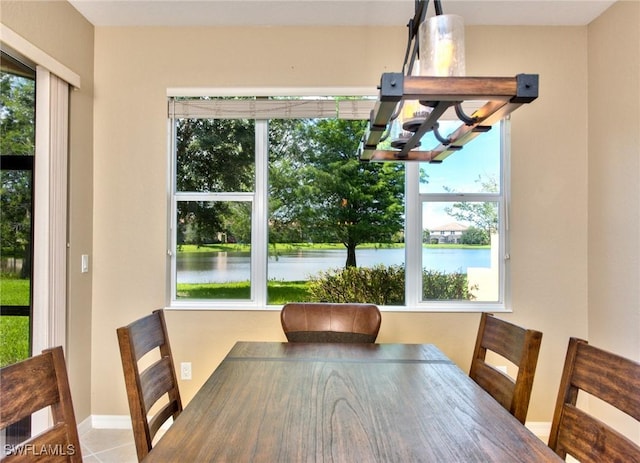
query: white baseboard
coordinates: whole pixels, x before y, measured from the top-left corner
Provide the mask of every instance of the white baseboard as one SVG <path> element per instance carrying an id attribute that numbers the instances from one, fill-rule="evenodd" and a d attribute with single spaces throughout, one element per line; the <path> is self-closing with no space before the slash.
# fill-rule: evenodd
<path id="1" fill-rule="evenodd" d="M 550 431 L 551 426 L 551 422 L 526 422 L 525 426 L 533 433 L 537 436 L 542 439 L 546 442 L 548 438 Z"/>
<path id="2" fill-rule="evenodd" d="M 92 415 L 88 418 L 91 420 L 91 424 L 92 428 L 97 429 L 132 429 L 131 419 L 129 415 Z"/>

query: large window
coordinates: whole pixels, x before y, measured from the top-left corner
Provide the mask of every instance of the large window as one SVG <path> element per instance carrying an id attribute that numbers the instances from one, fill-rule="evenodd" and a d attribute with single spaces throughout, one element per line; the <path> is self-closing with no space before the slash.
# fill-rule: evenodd
<path id="1" fill-rule="evenodd" d="M 175 307 L 232 309 L 278 307 L 289 301 L 373 302 L 392 310 L 497 310 L 505 308 L 505 151 L 500 124 L 439 164 L 361 162 L 355 157 L 374 99 L 363 97 L 231 97 L 170 98 L 172 181 L 170 228 L 171 283 L 170 304 Z M 426 135 L 422 146 L 436 145 Z M 441 124 L 440 133 L 447 133 L 447 124 Z"/>

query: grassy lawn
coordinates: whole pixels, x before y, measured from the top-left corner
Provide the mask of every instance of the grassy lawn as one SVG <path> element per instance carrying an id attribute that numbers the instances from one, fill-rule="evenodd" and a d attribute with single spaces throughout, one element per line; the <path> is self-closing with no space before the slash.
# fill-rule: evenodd
<path id="1" fill-rule="evenodd" d="M 4 273 L 0 279 L 0 298 L 2 305 L 29 305 L 29 293 L 30 281 L 26 279 L 22 279 L 13 277 L 7 277 Z"/>
<path id="2" fill-rule="evenodd" d="M 29 356 L 29 317 L 19 316 L 2 316 L 0 319 L 0 367 L 17 362 Z"/>
<path id="3" fill-rule="evenodd" d="M 19 316 L 2 316 L 0 319 L 0 366 L 4 366 L 29 357 L 29 317 Z M 0 280 L 0 297 L 3 305 L 29 305 L 29 280 L 16 278 L 11 277 L 3 274 Z"/>
<path id="4" fill-rule="evenodd" d="M 228 283 L 186 284 L 178 284 L 177 291 L 177 295 L 179 299 L 232 299 L 234 300 L 250 298 L 250 283 L 248 282 Z M 267 286 L 268 290 L 268 303 L 276 305 L 292 301 L 308 301 L 309 297 L 307 289 L 307 281 L 291 282 L 269 281 Z"/>

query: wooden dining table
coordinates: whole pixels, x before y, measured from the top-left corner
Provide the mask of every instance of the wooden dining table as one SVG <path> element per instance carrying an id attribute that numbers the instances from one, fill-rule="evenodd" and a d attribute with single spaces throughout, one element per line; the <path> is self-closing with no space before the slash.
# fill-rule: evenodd
<path id="1" fill-rule="evenodd" d="M 435 346 L 428 344 L 357 344 L 238 342 L 215 370 L 144 460 L 145 463 L 166 462 L 228 462 L 232 463 L 325 462 L 363 463 L 368 462 L 519 462 L 557 462 L 562 460 L 473 381 Z"/>

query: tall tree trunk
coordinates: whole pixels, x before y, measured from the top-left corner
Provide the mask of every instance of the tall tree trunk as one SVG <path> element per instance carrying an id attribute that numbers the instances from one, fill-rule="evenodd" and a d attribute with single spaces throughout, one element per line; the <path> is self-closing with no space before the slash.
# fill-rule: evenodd
<path id="1" fill-rule="evenodd" d="M 356 248 L 356 244 L 348 244 L 346 245 L 347 249 L 347 258 L 346 262 L 345 267 L 356 267 L 356 254 L 355 252 Z"/>

